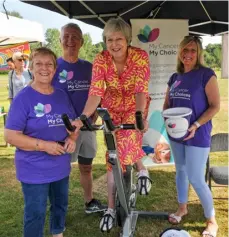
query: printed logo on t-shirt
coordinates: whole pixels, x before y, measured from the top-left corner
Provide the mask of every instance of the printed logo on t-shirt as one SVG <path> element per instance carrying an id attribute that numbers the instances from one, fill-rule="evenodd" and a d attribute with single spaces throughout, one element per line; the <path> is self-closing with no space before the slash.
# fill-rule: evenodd
<path id="1" fill-rule="evenodd" d="M 61 114 L 56 114 L 58 113 L 51 114 L 51 112 L 52 108 L 50 104 L 47 104 L 43 105 L 42 103 L 38 103 L 35 107 L 34 105 L 34 111 L 36 115 L 36 117 L 43 117 L 45 115 L 49 127 L 59 126 L 63 126 L 64 125 L 63 121 L 61 117 Z"/>
<path id="2" fill-rule="evenodd" d="M 170 91 L 171 91 L 180 85 L 181 81 L 177 81 L 177 79 L 172 85 L 170 89 Z"/>
<path id="3" fill-rule="evenodd" d="M 65 83 L 67 80 L 71 80 L 72 79 L 74 75 L 73 71 L 66 72 L 68 71 L 65 70 L 61 70 L 63 71 L 59 73 L 59 77 L 57 78 L 59 78 L 59 82 L 61 83 Z"/>
<path id="4" fill-rule="evenodd" d="M 34 111 L 36 115 L 36 117 L 42 117 L 46 114 L 52 111 L 50 110 L 52 109 L 50 104 L 46 104 L 44 105 L 40 103 L 39 103 L 35 106 L 34 107 Z"/>
<path id="5" fill-rule="evenodd" d="M 73 71 L 66 72 L 68 71 L 65 70 L 61 70 L 63 71 L 59 73 L 59 82 L 62 83 L 67 83 L 67 90 L 70 91 L 88 90 L 89 90 L 90 86 L 90 82 L 87 80 L 72 80 L 74 75 Z"/>
<path id="6" fill-rule="evenodd" d="M 180 88 L 176 88 L 180 85 L 181 85 L 181 81 L 176 80 L 172 85 L 170 88 L 170 99 L 179 99 L 177 98 L 182 99 L 189 100 L 191 99 L 191 95 L 189 91 L 189 89 Z"/>

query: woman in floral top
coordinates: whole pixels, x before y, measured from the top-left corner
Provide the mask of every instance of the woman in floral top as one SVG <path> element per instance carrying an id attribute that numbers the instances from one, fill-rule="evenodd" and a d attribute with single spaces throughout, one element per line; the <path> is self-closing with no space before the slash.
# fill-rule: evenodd
<path id="1" fill-rule="evenodd" d="M 149 102 L 148 89 L 148 85 L 150 74 L 149 60 L 146 52 L 141 49 L 129 46 L 131 39 L 131 27 L 121 19 L 110 19 L 107 23 L 104 29 L 103 36 L 104 42 L 106 43 L 107 49 L 96 56 L 93 66 L 92 79 L 88 100 L 84 109 L 83 114 L 89 117 L 95 110 L 101 101 L 102 107 L 107 108 L 115 125 L 122 124 L 128 124 L 135 123 L 135 111 L 141 111 L 144 118 L 145 132 L 148 127 L 146 119 Z M 148 172 L 142 163 L 141 159 L 144 155 L 142 148 L 142 141 L 143 133 L 137 130 L 118 130 L 115 132 L 118 154 L 122 169 L 125 171 L 125 166 L 136 163 L 139 173 L 139 177 L 145 177 L 147 182 L 149 182 L 148 176 Z M 108 170 L 107 174 L 108 192 L 108 209 L 101 220 L 100 225 L 102 231 L 109 231 L 112 227 L 115 214 L 114 209 L 114 187 L 115 189 L 112 167 L 108 162 L 107 164 Z M 83 123 L 79 120 L 72 122 L 79 129 Z M 108 223 L 104 225 L 104 220 L 108 218 Z"/>

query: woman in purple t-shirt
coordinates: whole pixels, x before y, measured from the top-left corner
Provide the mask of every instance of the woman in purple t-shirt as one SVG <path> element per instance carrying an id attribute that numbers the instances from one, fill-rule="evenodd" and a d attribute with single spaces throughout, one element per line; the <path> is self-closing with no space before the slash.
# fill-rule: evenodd
<path id="1" fill-rule="evenodd" d="M 174 157 L 176 169 L 176 181 L 179 207 L 177 211 L 169 216 L 170 223 L 177 224 L 181 221 L 182 217 L 188 213 L 187 207 L 189 183 L 192 185 L 200 199 L 207 222 L 207 226 L 203 233 L 203 237 L 215 237 L 217 233 L 218 227 L 215 217 L 215 211 L 213 205 L 213 200 L 211 192 L 205 180 L 205 169 L 208 156 L 210 150 L 212 125 L 211 120 L 220 109 L 220 99 L 218 86 L 215 73 L 210 69 L 203 66 L 202 61 L 202 54 L 203 50 L 200 38 L 195 36 L 186 36 L 181 42 L 179 46 L 179 50 L 177 66 L 177 72 L 172 75 L 168 83 L 168 87 L 163 109 L 178 107 L 187 107 L 192 109 L 192 113 L 190 121 L 189 134 L 183 141 L 178 142 L 171 139 L 171 146 Z"/>
<path id="2" fill-rule="evenodd" d="M 39 48 L 32 53 L 30 61 L 34 79 L 31 85 L 22 89 L 14 99 L 11 105 L 7 120 L 5 131 L 5 140 L 16 147 L 15 157 L 16 173 L 17 179 L 21 182 L 24 199 L 24 237 L 43 236 L 47 202 L 48 196 L 51 204 L 50 212 L 50 230 L 52 235 L 56 237 L 63 237 L 63 233 L 65 226 L 65 219 L 68 203 L 68 186 L 70 170 L 70 155 L 75 149 L 75 141 L 78 135 L 73 135 L 69 136 L 61 118 L 61 114 L 66 113 L 72 120 L 76 117 L 68 96 L 64 91 L 52 87 L 51 82 L 56 69 L 56 56 L 52 51 L 46 48 Z"/>

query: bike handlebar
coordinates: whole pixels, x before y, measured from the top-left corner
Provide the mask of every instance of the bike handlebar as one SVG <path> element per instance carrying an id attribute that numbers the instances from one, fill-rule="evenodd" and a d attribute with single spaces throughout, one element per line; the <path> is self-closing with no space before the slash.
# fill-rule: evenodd
<path id="1" fill-rule="evenodd" d="M 61 116 L 65 126 L 66 127 L 68 131 L 73 132 L 77 129 L 75 128 L 77 127 L 73 126 L 72 125 L 67 114 L 62 114 L 62 116 Z"/>
<path id="2" fill-rule="evenodd" d="M 144 130 L 144 125 L 143 121 L 142 112 L 141 111 L 137 111 L 135 114 L 137 128 L 140 130 Z"/>
<path id="3" fill-rule="evenodd" d="M 105 123 L 109 131 L 113 131 L 118 128 L 125 129 L 136 129 L 135 125 L 133 124 L 122 124 L 118 126 L 115 126 L 113 123 L 107 110 L 102 108 L 98 108 L 97 111 L 99 115 Z M 91 124 L 90 120 L 85 115 L 81 114 L 80 119 L 84 125 L 80 130 L 86 131 L 85 130 L 91 131 L 100 130 L 104 127 L 100 125 L 95 125 Z M 144 129 L 144 125 L 143 120 L 142 113 L 141 111 L 137 111 L 135 114 L 136 121 L 136 125 L 139 130 L 143 130 Z M 68 114 L 63 114 L 62 117 L 63 123 L 64 121 L 65 126 L 69 131 L 74 132 L 76 128 L 77 127 L 73 126 L 72 125 L 67 115 Z"/>

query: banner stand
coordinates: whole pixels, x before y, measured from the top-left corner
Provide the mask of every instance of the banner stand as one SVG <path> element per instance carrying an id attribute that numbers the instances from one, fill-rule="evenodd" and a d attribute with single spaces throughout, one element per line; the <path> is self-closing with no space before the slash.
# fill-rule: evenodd
<path id="1" fill-rule="evenodd" d="M 149 125 L 149 129 L 145 134 L 143 140 L 143 149 L 147 155 L 142 159 L 143 163 L 146 167 L 167 166 L 174 165 L 174 161 L 170 147 L 169 140 L 165 127 L 163 118 L 161 114 L 162 109 L 167 88 L 167 83 L 170 77 L 176 70 L 176 66 L 179 43 L 185 35 L 188 35 L 188 20 L 146 19 L 131 19 L 132 31 L 132 45 L 143 49 L 148 53 L 150 61 L 150 71 L 151 73 L 149 85 L 149 93 L 151 100 L 148 117 Z"/>

